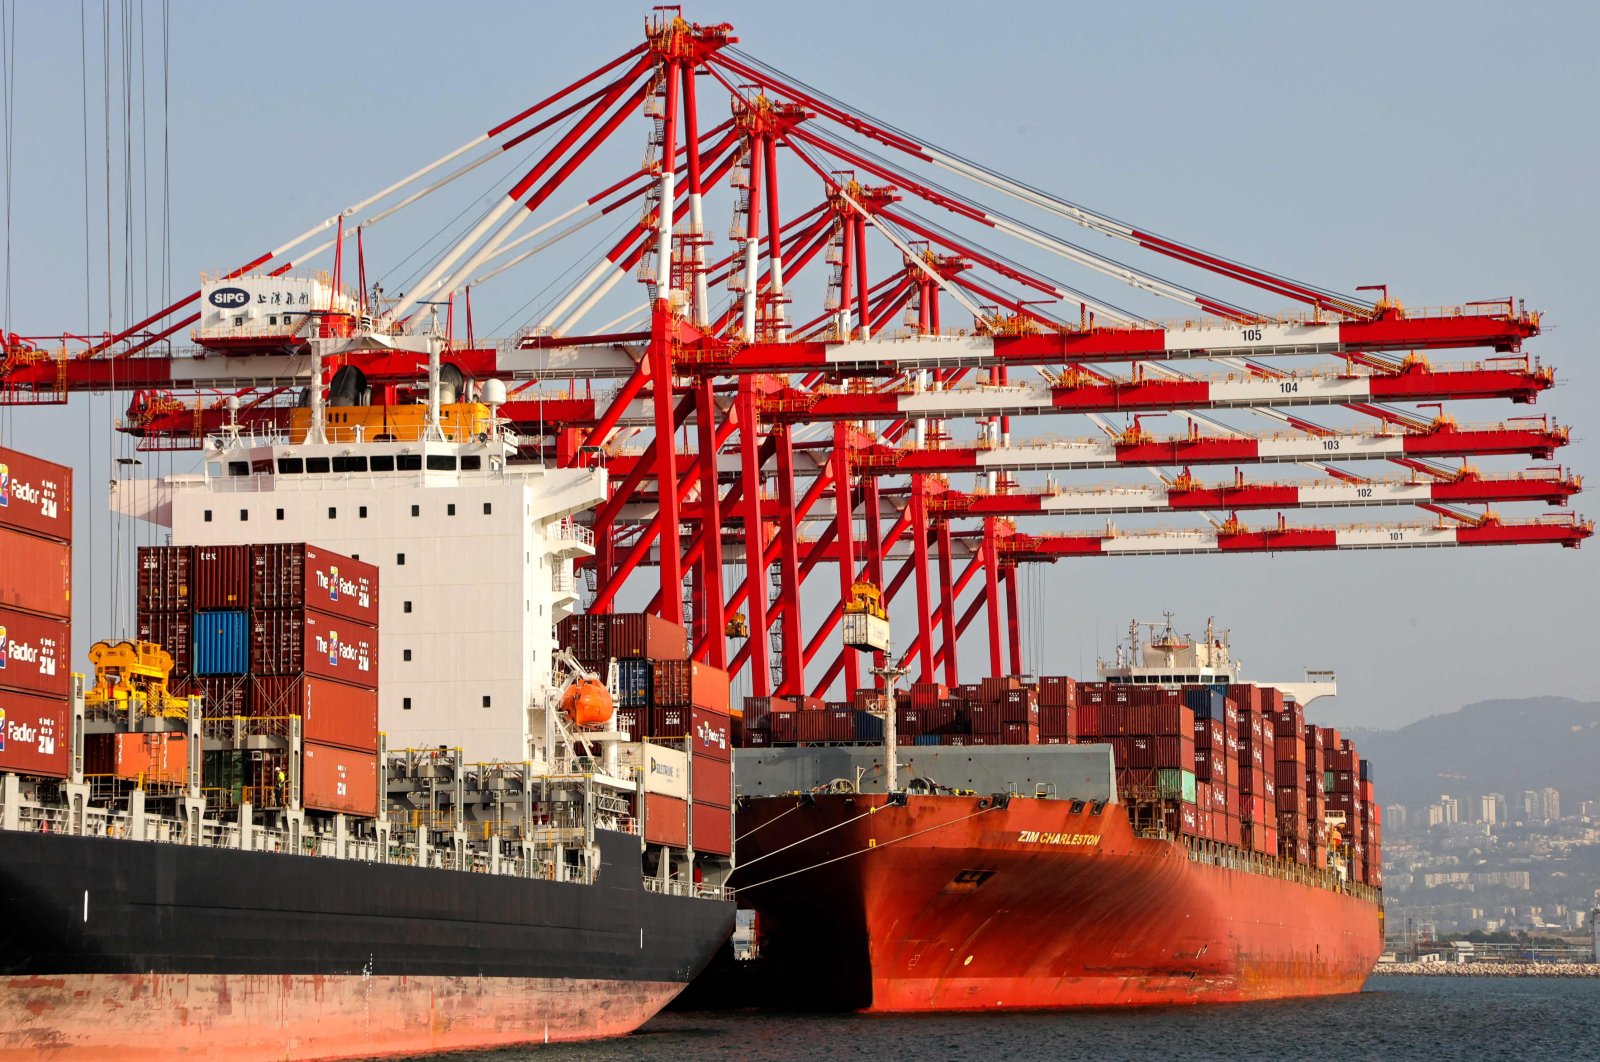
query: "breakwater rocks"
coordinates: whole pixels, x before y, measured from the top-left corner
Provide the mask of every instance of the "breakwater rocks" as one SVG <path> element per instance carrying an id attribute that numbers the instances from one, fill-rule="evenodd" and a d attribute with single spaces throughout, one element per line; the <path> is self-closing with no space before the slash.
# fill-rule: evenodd
<path id="1" fill-rule="evenodd" d="M 1456 964 L 1434 963 L 1396 963 L 1380 965 L 1374 971 L 1375 975 L 1392 976 L 1534 977 L 1553 978 L 1600 978 L 1600 963 L 1493 962 Z"/>

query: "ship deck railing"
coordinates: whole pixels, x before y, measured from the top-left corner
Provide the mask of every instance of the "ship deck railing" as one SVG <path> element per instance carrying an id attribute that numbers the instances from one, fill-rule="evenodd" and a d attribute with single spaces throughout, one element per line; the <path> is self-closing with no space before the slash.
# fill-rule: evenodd
<path id="1" fill-rule="evenodd" d="M 1324 889 L 1345 893 L 1354 897 L 1376 903 L 1382 903 L 1382 890 L 1342 876 L 1332 869 L 1321 869 L 1263 853 L 1250 852 L 1229 844 L 1190 837 L 1176 837 L 1162 833 L 1167 839 L 1181 841 L 1191 861 L 1251 873 L 1261 874 Z"/>
<path id="2" fill-rule="evenodd" d="M 643 879 L 647 891 L 663 894 L 707 899 L 730 900 L 734 897 L 734 888 L 714 885 L 702 882 L 689 881 L 676 878 L 664 879 L 653 876 L 648 876 Z"/>

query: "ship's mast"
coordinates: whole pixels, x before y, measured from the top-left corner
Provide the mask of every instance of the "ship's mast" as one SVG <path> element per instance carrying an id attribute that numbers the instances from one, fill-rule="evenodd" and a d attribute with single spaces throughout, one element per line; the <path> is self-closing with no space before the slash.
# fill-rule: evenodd
<path id="1" fill-rule="evenodd" d="M 910 668 L 893 664 L 892 644 L 885 642 L 884 663 L 871 669 L 870 673 L 885 680 L 885 724 L 884 733 L 886 780 L 886 792 L 892 793 L 898 790 L 897 722 L 897 709 L 895 695 L 895 685 L 910 672 Z"/>

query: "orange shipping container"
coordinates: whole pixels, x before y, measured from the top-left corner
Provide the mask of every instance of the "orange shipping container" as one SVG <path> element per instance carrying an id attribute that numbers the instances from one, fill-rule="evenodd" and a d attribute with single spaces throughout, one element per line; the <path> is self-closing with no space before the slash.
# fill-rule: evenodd
<path id="1" fill-rule="evenodd" d="M 645 808 L 644 835 L 646 842 L 681 847 L 686 846 L 688 841 L 688 804 L 683 800 L 661 794 L 645 793 Z"/>
<path id="2" fill-rule="evenodd" d="M 376 817 L 378 807 L 378 783 L 377 758 L 375 753 L 356 751 L 307 742 L 304 747 L 302 759 L 302 805 L 308 809 L 332 812 L 340 812 L 366 818 Z"/>
<path id="3" fill-rule="evenodd" d="M 12 528 L 61 542 L 70 542 L 72 537 L 72 470 L 14 450 L 0 448 L 0 527 Z"/>
<path id="4" fill-rule="evenodd" d="M 71 545 L 0 527 L 0 607 L 70 620 L 71 610 Z"/>
<path id="5" fill-rule="evenodd" d="M 691 702 L 694 706 L 725 715 L 731 712 L 731 680 L 727 671 L 694 661 L 691 668 Z"/>
<path id="6" fill-rule="evenodd" d="M 113 774 L 120 779 L 141 780 L 146 784 L 184 784 L 187 779 L 187 738 L 183 733 L 119 733 L 114 735 Z"/>
<path id="7" fill-rule="evenodd" d="M 69 745 L 67 725 L 67 704 L 65 700 L 0 690 L 0 771 L 59 778 L 68 774 Z"/>
<path id="8" fill-rule="evenodd" d="M 256 676 L 252 681 L 252 713 L 259 717 L 301 716 L 304 741 L 372 752 L 377 752 L 378 716 L 378 695 L 375 689 L 350 685 L 311 675 L 295 676 Z"/>

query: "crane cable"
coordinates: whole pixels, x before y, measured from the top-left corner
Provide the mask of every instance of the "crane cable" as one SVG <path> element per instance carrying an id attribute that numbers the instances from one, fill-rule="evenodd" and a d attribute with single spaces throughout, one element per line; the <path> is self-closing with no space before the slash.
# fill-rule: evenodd
<path id="1" fill-rule="evenodd" d="M 812 865 L 784 873 L 753 884 L 738 886 L 738 892 L 743 892 L 765 886 L 792 876 L 810 872 L 828 865 L 871 852 L 880 851 L 888 846 L 966 821 L 999 809 L 1003 805 L 991 804 L 970 814 L 878 843 L 870 843 L 867 847 L 825 860 Z M 740 863 L 739 870 L 767 857 L 765 855 L 746 863 Z M 853 819 L 829 828 L 834 829 L 857 820 Z M 776 854 L 786 849 L 779 849 L 767 855 Z M 811 837 L 821 836 L 820 832 Z M 872 811 L 879 810 L 876 805 Z"/>

